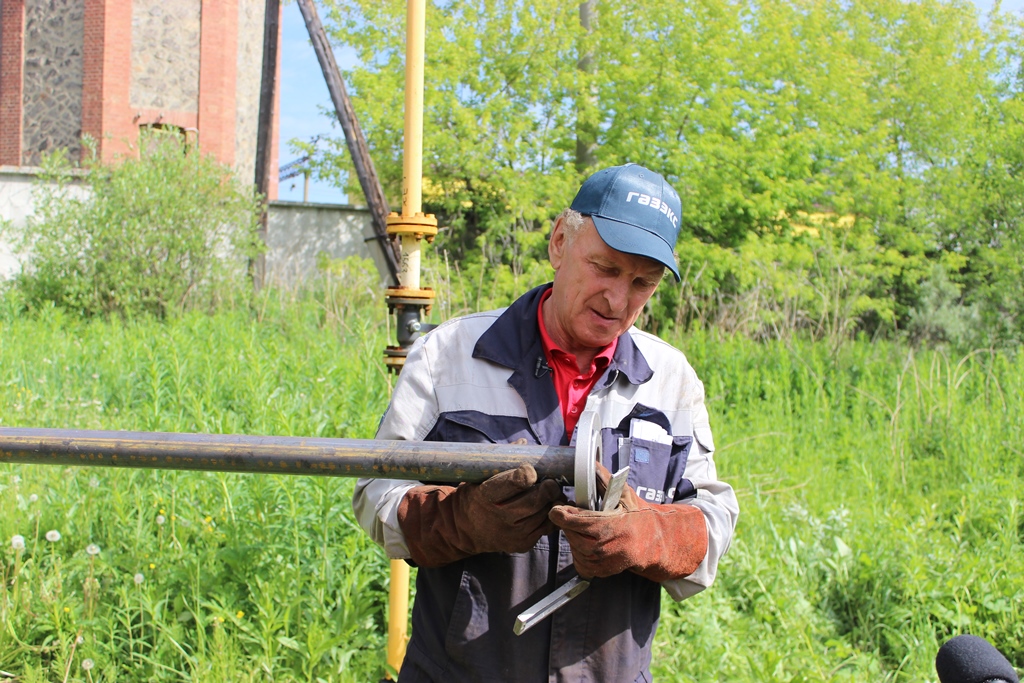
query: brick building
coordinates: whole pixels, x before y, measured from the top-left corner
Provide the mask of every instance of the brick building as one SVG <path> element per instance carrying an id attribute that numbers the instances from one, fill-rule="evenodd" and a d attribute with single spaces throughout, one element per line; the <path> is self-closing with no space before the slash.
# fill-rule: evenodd
<path id="1" fill-rule="evenodd" d="M 36 167 L 43 153 L 63 146 L 74 160 L 80 159 L 83 134 L 96 139 L 100 156 L 106 161 L 133 152 L 141 130 L 148 127 L 178 130 L 202 150 L 234 168 L 240 179 L 251 182 L 254 174 L 263 48 L 264 0 L 0 0 L 0 167 Z M 277 169 L 277 115 L 276 106 L 270 168 Z M 277 196 L 277 177 L 273 174 L 270 198 Z"/>

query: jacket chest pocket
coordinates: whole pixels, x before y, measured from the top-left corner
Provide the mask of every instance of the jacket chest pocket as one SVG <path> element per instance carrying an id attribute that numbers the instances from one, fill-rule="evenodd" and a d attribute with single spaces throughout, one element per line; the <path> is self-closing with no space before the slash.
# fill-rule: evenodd
<path id="1" fill-rule="evenodd" d="M 651 439 L 629 434 L 632 417 L 627 417 L 617 428 L 602 428 L 602 462 L 612 473 L 626 466 L 631 467 L 627 482 L 636 492 L 638 496 L 651 503 L 673 503 L 693 496 L 696 492 L 694 486 L 684 475 L 689 455 L 694 445 L 694 438 L 689 435 L 674 436 L 666 433 L 664 438 Z M 664 419 L 653 419 L 654 424 L 667 426 L 668 420 Z M 645 412 L 645 418 L 651 415 Z"/>
<path id="2" fill-rule="evenodd" d="M 528 419 L 519 417 L 495 416 L 476 411 L 455 411 L 442 414 L 424 440 L 433 441 L 474 443 L 511 443 L 525 437 L 527 444 L 536 444 L 537 440 L 532 433 Z"/>

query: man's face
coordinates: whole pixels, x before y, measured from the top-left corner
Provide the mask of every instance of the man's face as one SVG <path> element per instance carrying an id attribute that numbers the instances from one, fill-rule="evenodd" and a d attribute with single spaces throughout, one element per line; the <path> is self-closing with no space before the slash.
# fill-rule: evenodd
<path id="1" fill-rule="evenodd" d="M 591 355 L 609 344 L 633 324 L 658 285 L 664 272 L 664 266 L 654 260 L 617 251 L 608 246 L 601 238 L 591 218 L 585 216 L 585 224 L 573 238 L 567 240 L 562 219 L 554 227 L 549 244 L 549 257 L 555 272 L 553 291 L 545 310 L 545 323 L 554 341 L 566 351 L 578 355 Z"/>

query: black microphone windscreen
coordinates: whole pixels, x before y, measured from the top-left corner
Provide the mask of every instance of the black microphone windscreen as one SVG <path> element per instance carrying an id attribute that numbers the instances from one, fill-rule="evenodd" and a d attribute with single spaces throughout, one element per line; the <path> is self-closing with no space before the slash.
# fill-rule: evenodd
<path id="1" fill-rule="evenodd" d="M 947 642 L 939 649 L 936 659 L 936 669 L 941 683 L 1019 683 L 1019 677 L 1007 659 L 993 646 L 983 638 L 967 634 L 956 636 Z"/>

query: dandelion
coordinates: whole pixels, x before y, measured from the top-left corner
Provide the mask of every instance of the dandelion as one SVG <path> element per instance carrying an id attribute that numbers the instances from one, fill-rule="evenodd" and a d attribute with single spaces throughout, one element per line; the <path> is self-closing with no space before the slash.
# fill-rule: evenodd
<path id="1" fill-rule="evenodd" d="M 155 569 L 156 566 L 155 563 L 151 563 L 150 562 L 149 567 L 151 570 Z"/>
<path id="2" fill-rule="evenodd" d="M 57 542 L 61 539 L 61 535 L 59 531 L 54 529 L 47 532 L 45 536 L 46 540 L 53 543 Z"/>
<path id="3" fill-rule="evenodd" d="M 161 526 L 165 524 L 166 520 L 165 516 L 163 514 L 159 514 L 156 518 L 156 523 Z"/>
<path id="4" fill-rule="evenodd" d="M 79 634 L 76 638 L 76 644 L 79 645 L 83 644 L 85 641 L 84 636 L 80 635 Z"/>
<path id="5" fill-rule="evenodd" d="M 15 551 L 19 551 L 24 550 L 25 546 L 25 541 L 23 535 L 17 534 L 12 537 L 11 542 L 12 547 Z"/>
<path id="6" fill-rule="evenodd" d="M 236 614 L 236 618 L 239 619 L 243 618 L 245 614 L 244 613 L 243 611 L 239 610 Z"/>
<path id="7" fill-rule="evenodd" d="M 136 585 L 140 585 L 144 582 L 145 578 L 143 574 L 141 573 L 136 573 L 133 578 L 134 582 Z"/>
<path id="8" fill-rule="evenodd" d="M 30 503 L 34 503 L 38 501 L 38 495 L 34 493 L 29 496 L 29 499 L 28 499 Z"/>
<path id="9" fill-rule="evenodd" d="M 81 665 L 82 669 L 86 671 L 90 671 L 94 667 L 94 663 L 92 659 L 87 658 L 82 661 Z"/>
<path id="10" fill-rule="evenodd" d="M 100 547 L 96 544 L 92 543 L 87 546 L 86 549 L 87 554 L 91 556 L 97 556 L 100 552 Z"/>
<path id="11" fill-rule="evenodd" d="M 98 477 L 94 476 L 90 478 L 89 484 L 90 488 L 98 488 L 100 483 Z"/>

